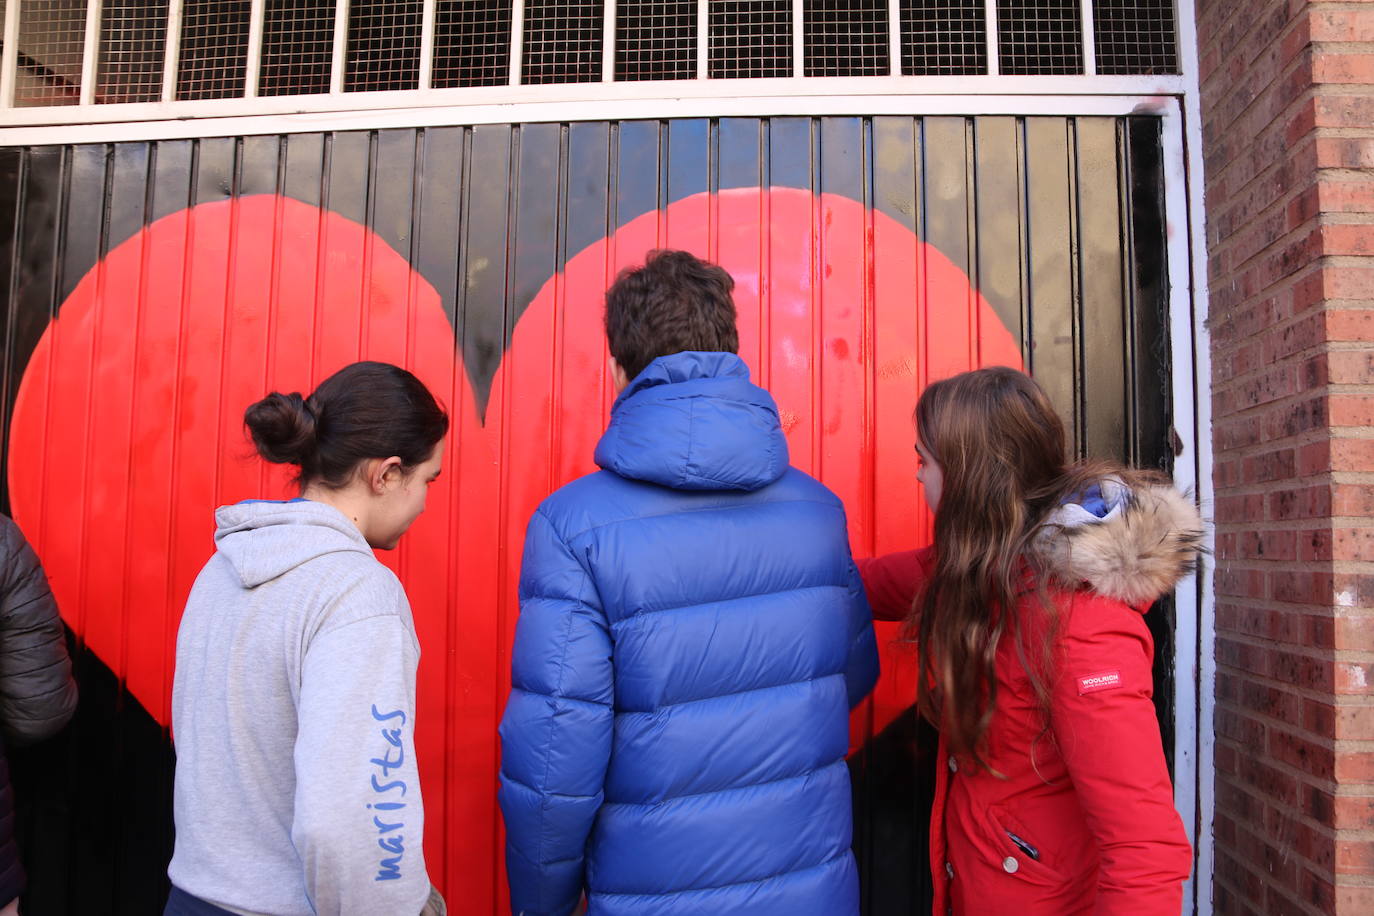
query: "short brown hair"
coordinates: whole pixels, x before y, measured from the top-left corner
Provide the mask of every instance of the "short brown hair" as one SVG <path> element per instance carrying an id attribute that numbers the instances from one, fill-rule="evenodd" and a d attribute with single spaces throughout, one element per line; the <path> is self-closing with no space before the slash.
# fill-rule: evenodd
<path id="1" fill-rule="evenodd" d="M 606 294 L 605 327 L 611 354 L 631 380 L 658 357 L 685 351 L 720 351 L 736 353 L 739 347 L 735 307 L 731 294 L 735 282 L 725 270 L 684 251 L 655 250 L 648 253 L 644 266 L 623 270 Z"/>

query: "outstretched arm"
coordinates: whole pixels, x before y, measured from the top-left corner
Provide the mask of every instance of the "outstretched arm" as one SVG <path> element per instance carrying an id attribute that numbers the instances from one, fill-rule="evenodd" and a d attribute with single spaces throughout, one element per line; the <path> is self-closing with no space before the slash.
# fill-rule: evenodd
<path id="1" fill-rule="evenodd" d="M 859 559 L 857 564 L 874 618 L 880 620 L 895 621 L 904 620 L 911 612 L 918 592 L 930 574 L 934 562 L 933 548 L 927 548 L 892 553 L 879 557 Z"/>

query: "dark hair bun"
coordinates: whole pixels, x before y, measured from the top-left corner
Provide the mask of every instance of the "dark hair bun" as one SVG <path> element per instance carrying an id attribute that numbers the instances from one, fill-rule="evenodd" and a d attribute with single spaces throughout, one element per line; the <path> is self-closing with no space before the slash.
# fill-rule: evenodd
<path id="1" fill-rule="evenodd" d="M 268 462 L 298 465 L 304 467 L 311 464 L 317 448 L 317 416 L 311 405 L 298 393 L 283 394 L 274 392 L 247 408 L 244 420 L 259 454 Z"/>

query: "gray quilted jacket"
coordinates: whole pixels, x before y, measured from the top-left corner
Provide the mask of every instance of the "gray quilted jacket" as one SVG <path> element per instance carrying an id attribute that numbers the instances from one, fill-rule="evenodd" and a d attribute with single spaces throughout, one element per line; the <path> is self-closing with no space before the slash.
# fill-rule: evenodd
<path id="1" fill-rule="evenodd" d="M 77 707 L 77 686 L 73 679 L 63 626 L 40 562 L 13 521 L 0 514 L 0 733 L 6 746 L 30 744 L 56 734 L 68 721 Z M 14 839 L 14 803 L 7 762 L 0 750 L 0 906 L 5 905 L 23 890 L 24 874 Z"/>

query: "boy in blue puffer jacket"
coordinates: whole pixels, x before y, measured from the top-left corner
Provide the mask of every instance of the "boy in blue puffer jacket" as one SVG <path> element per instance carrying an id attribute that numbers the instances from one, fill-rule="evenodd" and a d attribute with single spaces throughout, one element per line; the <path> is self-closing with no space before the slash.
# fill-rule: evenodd
<path id="1" fill-rule="evenodd" d="M 546 499 L 529 521 L 520 584 L 521 613 L 515 638 L 511 694 L 500 729 L 503 749 L 500 802 L 505 817 L 512 910 L 518 916 L 568 916 L 586 893 L 590 916 L 773 916 L 852 916 L 859 911 L 846 757 L 849 710 L 874 687 L 878 664 L 870 611 L 850 554 L 842 503 L 820 483 L 792 467 L 774 399 L 751 381 L 740 357 L 728 273 L 685 252 L 664 251 L 622 274 L 606 295 L 606 327 L 619 394 L 594 458 L 602 470 L 566 485 Z"/>

